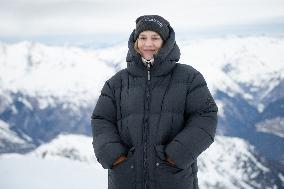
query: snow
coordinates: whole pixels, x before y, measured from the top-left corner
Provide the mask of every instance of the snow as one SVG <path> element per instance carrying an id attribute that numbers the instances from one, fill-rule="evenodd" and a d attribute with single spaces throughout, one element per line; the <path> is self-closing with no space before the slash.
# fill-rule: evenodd
<path id="1" fill-rule="evenodd" d="M 282 183 L 284 183 L 284 175 L 280 173 L 279 172 L 278 177 L 281 179 Z"/>
<path id="2" fill-rule="evenodd" d="M 31 110 L 33 110 L 33 108 L 30 102 L 26 101 L 28 100 L 22 97 L 18 97 L 18 101 L 22 102 L 25 106 Z"/>
<path id="3" fill-rule="evenodd" d="M 0 156 L 0 188 L 10 189 L 19 188 L 25 188 L 29 189 L 38 188 L 47 189 L 51 188 L 55 189 L 70 188 L 68 189 L 77 188 L 86 188 L 84 189 L 92 188 L 103 189 L 107 188 L 107 170 L 103 169 L 101 165 L 96 161 L 92 146 L 92 138 L 83 135 L 61 134 L 49 143 L 43 144 L 33 151 L 25 155 L 15 154 L 4 154 Z"/>
<path id="4" fill-rule="evenodd" d="M 38 157 L 50 159 L 56 159 L 64 157 L 71 159 L 90 163 L 95 162 L 96 162 L 94 155 L 92 144 L 92 140 L 91 137 L 88 137 L 84 135 L 66 134 L 61 134 L 51 141 L 50 143 L 44 144 L 39 147 L 35 150 L 32 152 L 28 154 L 33 155 L 34 155 Z"/>
<path id="5" fill-rule="evenodd" d="M 270 91 L 273 87 L 279 83 L 279 79 L 283 79 L 284 75 L 284 56 L 282 52 L 284 48 L 284 38 L 260 37 L 241 37 L 233 36 L 226 38 L 217 38 L 202 40 L 196 40 L 181 47 L 181 62 L 182 62 L 192 65 L 200 70 L 208 80 L 210 88 L 214 89 L 218 88 L 219 90 L 242 94 L 247 98 L 252 98 L 250 94 L 246 94 L 239 84 L 245 83 L 257 89 L 264 87 L 270 87 L 265 91 Z"/>
<path id="6" fill-rule="evenodd" d="M 263 121 L 256 124 L 255 126 L 257 130 L 257 131 L 261 132 L 270 133 L 281 137 L 284 138 L 284 118 L 280 117 L 275 117 L 271 119 L 266 119 Z"/>
<path id="7" fill-rule="evenodd" d="M 22 139 L 18 137 L 17 133 L 14 133 L 16 132 L 10 130 L 10 128 L 9 124 L 5 122 L 2 120 L 0 120 L 0 147 L 4 147 L 5 143 L 4 145 L 1 141 L 8 141 L 12 143 L 21 144 L 25 144 L 26 142 Z"/>
<path id="8" fill-rule="evenodd" d="M 255 177 L 261 172 L 265 173 L 271 171 L 263 165 L 255 158 L 254 151 L 253 147 L 244 140 L 236 137 L 231 137 L 217 136 L 214 143 L 203 153 L 197 158 L 201 161 L 198 162 L 199 169 L 198 176 L 201 187 L 199 188 L 206 188 L 209 186 L 214 186 L 220 188 L 228 188 L 232 189 L 243 188 L 248 188 L 246 189 L 254 188 L 250 185 L 257 185 L 257 183 L 251 179 Z M 250 167 L 243 166 L 249 162 L 250 162 Z"/>
<path id="9" fill-rule="evenodd" d="M 98 165 L 93 163 L 91 164 L 83 163 L 65 158 L 57 159 L 42 159 L 35 156 L 27 155 L 12 154 L 8 154 L 0 157 L 0 181 L 0 188 L 11 189 L 21 188 L 26 189 L 39 189 L 37 188 L 46 189 L 63 189 L 61 188 L 76 189 L 80 188 L 89 189 L 103 189 L 107 188 L 107 171 L 103 169 Z"/>
<path id="10" fill-rule="evenodd" d="M 90 188 L 103 189 L 107 188 L 107 170 L 103 168 L 96 160 L 91 143 L 93 138 L 82 135 L 62 134 L 49 143 L 42 145 L 32 152 L 24 155 L 16 154 L 5 154 L 0 156 L 0 188 L 10 189 L 17 188 L 26 188 L 30 189 L 37 188 L 51 188 L 55 189 L 67 188 L 72 189 L 83 187 L 87 189 Z M 215 141 L 206 151 L 199 156 L 198 165 L 199 169 L 198 174 L 200 188 L 225 188 L 236 189 L 240 187 L 250 189 L 252 185 L 258 185 L 252 179 L 262 172 L 264 174 L 270 170 L 263 165 L 254 157 L 253 148 L 247 142 L 242 139 L 220 136 L 216 136 Z M 250 166 L 242 166 L 245 164 Z"/>
<path id="11" fill-rule="evenodd" d="M 36 43 L 26 42 L 17 43 L 8 45 L 6 44 L 0 44 L 0 63 L 1 77 L 0 75 L 1 86 L 5 89 L 9 89 L 9 91 L 16 92 L 20 91 L 28 95 L 37 97 L 40 102 L 40 107 L 44 108 L 48 105 L 54 104 L 56 99 L 60 99 L 61 101 L 70 102 L 78 106 L 87 106 L 88 102 L 93 101 L 94 97 L 98 96 L 105 80 L 115 73 L 113 68 L 112 68 L 97 58 L 98 56 L 95 50 L 90 50 L 82 49 L 75 47 L 51 47 Z"/>
<path id="12" fill-rule="evenodd" d="M 218 116 L 222 118 L 225 118 L 224 106 L 225 106 L 223 102 L 220 100 L 216 99 L 215 102 L 217 104 L 218 110 Z"/>

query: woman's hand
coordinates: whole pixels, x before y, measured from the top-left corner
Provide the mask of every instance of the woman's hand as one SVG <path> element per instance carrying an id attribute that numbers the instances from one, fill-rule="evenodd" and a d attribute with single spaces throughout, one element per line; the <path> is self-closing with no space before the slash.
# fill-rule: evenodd
<path id="1" fill-rule="evenodd" d="M 122 155 L 118 157 L 113 164 L 113 166 L 114 166 L 120 163 L 126 159 L 128 158 L 124 155 Z"/>
<path id="2" fill-rule="evenodd" d="M 166 161 L 173 165 L 175 165 L 175 164 L 172 159 L 168 156 L 166 157 Z"/>

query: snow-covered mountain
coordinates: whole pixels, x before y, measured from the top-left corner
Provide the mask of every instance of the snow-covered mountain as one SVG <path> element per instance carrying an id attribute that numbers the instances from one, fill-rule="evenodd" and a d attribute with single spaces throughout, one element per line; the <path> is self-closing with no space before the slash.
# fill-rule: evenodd
<path id="1" fill-rule="evenodd" d="M 265 105 L 271 101 L 265 98 L 274 88 L 280 84 L 284 77 L 284 56 L 282 52 L 284 48 L 284 38 L 278 38 L 266 37 L 238 37 L 218 38 L 188 42 L 183 42 L 181 48 L 182 58 L 180 62 L 192 65 L 201 71 L 206 77 L 212 89 L 226 92 L 229 96 L 233 97 L 240 95 L 260 111 L 262 111 Z M 283 93 L 277 98 L 284 97 Z"/>
<path id="2" fill-rule="evenodd" d="M 96 160 L 92 147 L 92 138 L 81 135 L 59 135 L 57 138 L 46 144 L 41 145 L 35 150 L 25 155 L 13 154 L 8 154 L 0 156 L 0 167 L 1 165 L 0 176 L 1 180 L 0 185 L 1 188 L 18 188 L 18 186 L 29 186 L 30 189 L 39 187 L 39 182 L 33 182 L 45 180 L 47 176 L 49 181 L 44 183 L 44 188 L 63 188 L 68 185 L 70 189 L 82 186 L 89 188 L 94 187 L 98 189 L 107 188 L 107 173 Z M 258 157 L 253 147 L 243 140 L 238 138 L 217 136 L 215 142 L 200 156 L 198 161 L 199 167 L 198 175 L 200 188 L 212 188 L 249 189 L 260 188 L 273 189 L 280 185 L 282 181 L 283 175 L 278 175 L 267 167 L 262 159 Z M 32 181 L 29 177 L 33 177 Z"/>
<path id="3" fill-rule="evenodd" d="M 0 153 L 11 152 L 20 152 L 30 150 L 35 148 L 37 146 L 32 143 L 32 139 L 28 136 L 24 134 L 20 135 L 21 134 L 17 133 L 11 129 L 9 124 L 1 120 L 0 121 Z"/>
<path id="4" fill-rule="evenodd" d="M 63 102 L 67 102 L 72 103 L 73 108 L 80 106 L 88 106 L 90 101 L 95 99 L 98 95 L 103 84 L 102 82 L 115 72 L 112 66 L 105 61 L 102 56 L 98 54 L 100 50 L 82 49 L 75 47 L 64 47 L 46 46 L 42 44 L 29 42 L 25 41 L 20 43 L 12 44 L 0 44 L 0 63 L 1 77 L 0 75 L 1 90 L 15 93 L 20 92 L 31 97 L 36 97 L 39 102 L 39 108 L 44 109 L 45 107 L 54 105 L 55 98 Z"/>
<path id="5" fill-rule="evenodd" d="M 71 134 L 65 135 L 61 134 L 58 136 L 50 142 L 45 144 L 43 144 L 28 154 L 31 155 L 41 158 L 46 159 L 55 159 L 64 157 L 70 159 L 79 161 L 87 163 L 94 163 L 96 160 L 93 149 L 92 144 L 92 138 L 85 135 L 79 135 Z"/>
<path id="6" fill-rule="evenodd" d="M 46 150 L 45 143 L 49 146 L 51 141 L 62 133 L 91 135 L 90 116 L 104 82 L 117 71 L 126 67 L 125 58 L 127 51 L 127 42 L 108 47 L 97 49 L 66 46 L 49 46 L 42 44 L 25 41 L 12 44 L 0 43 L 0 153 L 17 152 L 24 153 L 31 152 L 37 154 L 35 158 L 44 157 L 54 157 L 54 154 L 75 159 L 90 161 L 92 155 L 81 157 L 82 151 L 67 148 L 61 149 L 60 146 L 51 145 L 53 149 Z M 284 111 L 284 56 L 282 52 L 284 48 L 284 38 L 264 36 L 255 36 L 247 37 L 229 36 L 231 37 L 196 40 L 177 40 L 181 50 L 181 58 L 180 62 L 191 65 L 201 72 L 205 77 L 209 87 L 215 98 L 219 108 L 219 115 L 218 134 L 243 138 L 252 145 L 257 153 L 253 153 L 256 158 L 261 157 L 267 162 L 266 167 L 276 174 L 268 174 L 271 182 L 267 180 L 268 176 L 262 173 L 257 176 L 257 180 L 262 177 L 267 186 L 275 182 L 279 188 L 280 184 L 275 181 L 279 178 L 276 173 L 284 175 L 284 131 L 283 127 Z M 220 188 L 231 187 L 227 185 L 209 182 L 203 186 L 214 186 Z M 243 184 L 239 184 L 238 187 L 246 186 L 252 177 L 247 177 Z M 63 147 L 66 140 L 62 138 Z M 253 184 L 250 188 L 258 188 Z M 38 147 L 36 151 L 31 151 Z M 242 144 L 239 148 L 243 148 Z"/>
<path id="7" fill-rule="evenodd" d="M 217 136 L 214 143 L 203 153 L 199 156 L 199 174 L 198 176 L 202 186 L 201 188 L 235 189 L 240 188 L 246 189 L 263 188 L 268 189 L 279 188 L 284 187 L 283 173 L 278 173 L 271 169 L 269 167 L 265 159 L 258 154 L 253 146 L 246 141 L 242 139 L 234 137 Z"/>
<path id="8" fill-rule="evenodd" d="M 127 52 L 127 44 L 125 43 L 101 49 L 91 49 L 65 46 L 47 46 L 43 44 L 25 41 L 13 44 L 0 43 L 0 67 L 1 73 L 0 77 L 1 93 L 7 91 L 16 93 L 20 92 L 30 96 L 37 97 L 40 101 L 41 108 L 52 105 L 53 99 L 50 97 L 55 97 L 65 102 L 71 102 L 77 106 L 88 106 L 90 100 L 94 100 L 98 95 L 103 82 L 118 70 L 126 67 L 125 59 Z M 233 36 L 225 38 L 217 38 L 202 40 L 189 40 L 177 41 L 181 49 L 181 63 L 190 64 L 202 72 L 205 76 L 211 90 L 215 93 L 216 90 L 223 91 L 232 96 L 241 95 L 261 111 L 270 100 L 264 98 L 280 84 L 284 77 L 284 56 L 282 52 L 284 48 L 284 38 L 264 37 L 239 37 Z M 284 97 L 282 92 L 277 98 Z"/>

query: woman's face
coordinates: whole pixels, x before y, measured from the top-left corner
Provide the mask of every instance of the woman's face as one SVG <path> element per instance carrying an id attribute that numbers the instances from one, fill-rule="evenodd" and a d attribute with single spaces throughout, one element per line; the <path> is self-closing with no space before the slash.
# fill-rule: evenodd
<path id="1" fill-rule="evenodd" d="M 144 31 L 140 33 L 138 37 L 138 49 L 140 53 L 145 59 L 149 60 L 153 58 L 153 55 L 157 53 L 162 46 L 163 42 L 163 41 L 159 34 L 153 31 Z"/>

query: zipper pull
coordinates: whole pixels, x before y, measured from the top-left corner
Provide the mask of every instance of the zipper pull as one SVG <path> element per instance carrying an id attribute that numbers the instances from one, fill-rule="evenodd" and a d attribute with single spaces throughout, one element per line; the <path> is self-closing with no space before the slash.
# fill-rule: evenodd
<path id="1" fill-rule="evenodd" d="M 146 61 L 147 65 L 148 76 L 148 80 L 150 80 L 150 61 Z"/>

